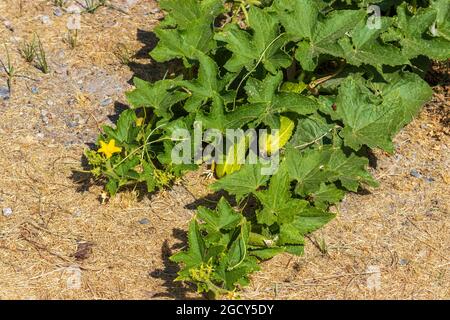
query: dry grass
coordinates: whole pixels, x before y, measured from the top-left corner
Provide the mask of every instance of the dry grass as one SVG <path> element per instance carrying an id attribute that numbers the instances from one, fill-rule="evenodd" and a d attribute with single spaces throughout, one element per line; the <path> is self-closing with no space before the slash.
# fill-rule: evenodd
<path id="1" fill-rule="evenodd" d="M 0 3 L 1 18 L 11 21 L 15 32 L 8 31 L 0 24 L 0 43 L 5 42 L 13 49 L 12 58 L 19 71 L 29 78 L 15 78 L 13 98 L 0 103 L 0 208 L 12 207 L 13 215 L 7 218 L 0 214 L 0 299 L 140 299 L 197 297 L 193 291 L 173 282 L 177 268 L 166 259 L 184 243 L 186 226 L 192 214 L 189 204 L 208 194 L 207 183 L 195 172 L 173 188 L 142 199 L 130 190 L 101 205 L 102 186 L 82 187 L 82 176 L 73 177 L 72 170 L 81 168 L 80 158 L 85 145 L 94 141 L 100 125 L 110 121 L 108 117 L 115 114 L 120 105 L 101 106 L 103 100 L 124 102 L 123 93 L 131 87 L 127 83 L 134 73 L 147 70 L 149 77 L 157 76 L 158 71 L 144 55 L 134 58 L 131 66 L 124 66 L 113 53 L 119 44 L 136 51 L 148 51 L 153 39 L 147 32 L 136 33 L 138 29 L 150 31 L 159 17 L 149 13 L 155 6 L 154 1 L 141 1 L 128 13 L 101 7 L 94 15 L 83 15 L 78 46 L 73 50 L 64 42 L 66 17 L 55 17 L 49 1 L 29 1 L 19 13 L 17 1 L 5 0 Z M 352 194 L 339 206 L 337 219 L 311 237 L 304 257 L 280 256 L 263 264 L 263 270 L 254 276 L 251 286 L 243 291 L 242 297 L 252 299 L 446 299 L 450 298 L 449 265 L 449 183 L 448 86 L 435 86 L 435 99 L 396 139 L 396 155 L 376 154 L 377 168 L 372 171 L 380 180 L 382 186 L 365 194 Z M 46 49 L 51 72 L 46 76 L 22 59 L 17 49 L 22 39 L 28 39 L 34 32 L 38 32 Z M 73 266 L 81 268 L 82 286 L 77 290 L 67 288 Z M 367 281 L 378 277 L 380 286 L 368 290 Z M 38 15 L 48 15 L 53 22 L 49 25 L 43 25 Z M 412 168 L 423 174 L 421 179 L 410 175 Z M 319 243 L 326 243 L 325 254 L 317 247 Z M 370 266 L 378 267 L 381 275 L 373 274 Z M 144 218 L 149 219 L 147 224 L 139 223 Z M 100 85 L 95 81 L 100 78 L 105 79 Z M 32 94 L 33 86 L 39 89 Z M 5 79 L 0 77 L 0 87 Z"/>

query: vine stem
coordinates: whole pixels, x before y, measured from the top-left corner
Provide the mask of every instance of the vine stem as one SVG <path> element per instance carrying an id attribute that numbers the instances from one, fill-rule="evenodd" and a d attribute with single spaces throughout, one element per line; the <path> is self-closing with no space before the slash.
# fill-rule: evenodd
<path id="1" fill-rule="evenodd" d="M 245 80 L 254 72 L 262 61 L 266 53 L 273 44 L 283 36 L 286 34 L 283 32 L 271 41 L 264 50 L 260 56 L 259 59 L 256 64 L 241 80 L 236 90 L 236 93 L 233 102 L 233 111 L 236 107 L 236 102 L 237 98 L 240 88 Z"/>
<path id="2" fill-rule="evenodd" d="M 301 145 L 296 146 L 293 148 L 300 149 L 304 148 L 321 140 L 322 139 L 332 131 L 338 128 L 342 128 L 340 126 L 336 126 L 330 129 L 325 133 L 319 137 L 309 142 L 305 143 Z"/>

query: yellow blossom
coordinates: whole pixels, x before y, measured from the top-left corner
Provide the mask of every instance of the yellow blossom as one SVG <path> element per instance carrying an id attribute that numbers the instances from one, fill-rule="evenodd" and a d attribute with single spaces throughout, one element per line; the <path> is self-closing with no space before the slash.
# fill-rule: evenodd
<path id="1" fill-rule="evenodd" d="M 144 118 L 142 117 L 140 117 L 135 120 L 136 124 L 137 127 L 141 127 L 144 121 Z"/>
<path id="2" fill-rule="evenodd" d="M 103 153 L 106 157 L 107 159 L 111 158 L 114 153 L 120 153 L 122 150 L 122 148 L 115 146 L 115 140 L 113 139 L 111 139 L 108 144 L 106 142 L 102 141 L 100 141 L 100 145 L 101 147 L 98 151 L 99 153 Z"/>

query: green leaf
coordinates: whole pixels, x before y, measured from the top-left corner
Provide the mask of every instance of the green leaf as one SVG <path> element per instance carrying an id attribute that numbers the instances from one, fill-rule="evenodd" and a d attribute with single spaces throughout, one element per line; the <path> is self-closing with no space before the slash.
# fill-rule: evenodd
<path id="1" fill-rule="evenodd" d="M 328 179 L 330 173 L 326 166 L 330 159 L 331 153 L 328 149 L 321 148 L 315 149 L 309 149 L 301 151 L 291 147 L 286 149 L 286 163 L 290 178 L 297 181 L 296 189 L 295 189 L 298 194 L 305 196 L 311 193 L 319 190 L 321 183 L 326 182 Z"/>
<path id="2" fill-rule="evenodd" d="M 143 167 L 143 173 L 141 176 L 141 180 L 142 178 L 145 182 L 147 187 L 147 192 L 151 193 L 155 191 L 157 186 L 157 181 L 154 175 L 154 169 L 153 165 L 150 164 L 145 161 L 142 163 Z"/>
<path id="3" fill-rule="evenodd" d="M 316 231 L 335 218 L 335 214 L 328 212 L 322 210 L 314 207 L 310 207 L 309 209 L 305 210 L 299 215 L 296 218 L 291 224 L 296 227 L 297 231 L 298 232 L 303 235 Z"/>
<path id="4" fill-rule="evenodd" d="M 132 144 L 135 140 L 140 130 L 136 125 L 136 115 L 134 110 L 128 109 L 121 113 L 117 122 L 115 129 L 111 127 L 105 126 L 103 128 L 105 133 L 108 137 L 116 140 L 120 144 Z"/>
<path id="5" fill-rule="evenodd" d="M 246 164 L 238 171 L 224 177 L 220 179 L 211 185 L 211 189 L 215 191 L 224 190 L 231 194 L 236 196 L 236 200 L 239 202 L 248 195 L 257 191 L 258 189 L 266 184 L 270 177 L 267 175 L 261 175 L 262 168 L 261 164 Z"/>
<path id="6" fill-rule="evenodd" d="M 438 36 L 450 41 L 450 5 L 449 1 L 445 0 L 436 0 L 431 2 L 431 7 L 435 10 L 437 14 L 436 18 L 435 31 Z"/>
<path id="7" fill-rule="evenodd" d="M 411 15 L 406 8 L 406 4 L 403 4 L 397 7 L 398 22 L 398 26 L 402 34 L 397 36 L 402 47 L 402 52 L 405 57 L 413 58 L 422 55 L 428 56 L 430 59 L 443 60 L 450 58 L 450 40 L 442 37 L 436 37 L 431 34 L 430 29 L 438 19 L 440 20 L 438 25 L 442 26 L 443 22 L 443 11 L 438 12 L 434 7 L 426 8 L 420 8 L 415 15 Z"/>
<path id="8" fill-rule="evenodd" d="M 312 39 L 315 35 L 318 22 L 319 9 L 316 1 L 306 0 L 301 1 L 295 0 L 279 0 L 274 2 L 273 8 L 285 30 L 293 39 L 299 40 L 303 38 Z"/>
<path id="9" fill-rule="evenodd" d="M 248 285 L 249 283 L 248 275 L 256 271 L 261 270 L 258 264 L 258 260 L 254 257 L 249 256 L 245 258 L 243 262 L 239 264 L 239 266 L 231 270 L 226 269 L 226 266 L 223 267 L 220 278 L 223 279 L 225 288 L 230 291 L 234 291 L 237 285 L 244 286 Z"/>
<path id="10" fill-rule="evenodd" d="M 321 207 L 327 208 L 326 207 L 326 205 L 336 203 L 342 200 L 345 194 L 346 193 L 342 190 L 338 188 L 333 184 L 328 184 L 322 183 L 320 186 L 319 190 L 311 194 L 311 198 L 313 202 Z"/>
<path id="11" fill-rule="evenodd" d="M 184 269 L 189 269 L 201 265 L 204 261 L 204 256 L 206 251 L 206 247 L 201 234 L 199 230 L 199 226 L 196 220 L 192 220 L 189 225 L 188 240 L 188 245 L 189 247 L 187 251 L 183 251 L 173 255 L 170 259 L 175 262 L 184 264 Z"/>
<path id="12" fill-rule="evenodd" d="M 243 223 L 240 228 L 237 238 L 232 242 L 227 255 L 229 265 L 227 270 L 232 270 L 240 266 L 240 265 L 245 259 L 247 255 L 247 245 L 249 233 L 247 223 L 244 217 Z"/>
<path id="13" fill-rule="evenodd" d="M 430 86 L 416 74 L 407 72 L 402 73 L 386 74 L 385 75 L 389 82 L 381 85 L 379 89 L 380 93 L 383 97 L 383 104 L 386 109 L 392 109 L 392 114 L 388 114 L 390 118 L 389 127 L 395 135 L 396 133 L 407 124 L 417 115 L 423 105 L 431 99 L 433 92 Z"/>
<path id="14" fill-rule="evenodd" d="M 216 34 L 214 39 L 226 43 L 226 48 L 234 54 L 224 66 L 229 72 L 238 72 L 244 68 L 251 72 L 258 63 L 262 63 L 267 70 L 274 74 L 281 68 L 287 68 L 291 63 L 291 57 L 281 50 L 286 42 L 286 38 L 279 32 L 279 26 L 276 19 L 270 15 L 267 11 L 256 7 L 251 7 L 249 14 L 249 23 L 253 31 L 253 34 L 247 31 L 241 29 L 235 24 L 231 24 L 226 26 L 223 31 Z"/>
<path id="15" fill-rule="evenodd" d="M 354 65 L 359 66 L 363 64 L 378 66 L 386 65 L 393 66 L 409 64 L 408 58 L 403 55 L 400 49 L 393 45 L 383 43 L 379 39 L 379 35 L 388 28 L 388 27 L 392 22 L 392 18 L 385 17 L 381 17 L 381 28 L 369 28 L 365 20 L 361 20 L 348 36 L 349 37 L 343 37 L 338 41 L 343 50 L 344 56 L 347 62 Z"/>
<path id="16" fill-rule="evenodd" d="M 331 154 L 327 167 L 328 167 L 329 173 L 328 181 L 335 181 L 339 180 L 341 182 L 342 186 L 351 191 L 356 192 L 360 184 L 367 184 L 371 186 L 378 186 L 378 184 L 367 171 L 367 167 L 369 163 L 368 159 L 365 157 L 360 157 L 354 154 L 348 156 L 339 148 L 335 148 Z"/>
<path id="17" fill-rule="evenodd" d="M 319 56 L 323 54 L 327 54 L 337 57 L 344 57 L 344 52 L 336 41 L 353 29 L 358 22 L 364 18 L 365 14 L 363 10 L 344 10 L 334 11 L 325 16 L 320 13 L 316 1 L 310 0 L 297 1 L 293 0 L 278 0 L 274 6 L 282 24 L 291 38 L 297 41 L 301 40 L 298 44 L 298 48 L 295 57 L 300 63 L 303 68 L 308 71 L 313 71 L 317 65 Z"/>
<path id="18" fill-rule="evenodd" d="M 312 114 L 312 115 L 299 119 L 296 129 L 289 144 L 295 147 L 306 147 L 312 144 L 321 144 L 324 137 L 328 135 L 334 127 L 336 125 L 328 123 L 324 117 L 318 114 Z"/>
<path id="19" fill-rule="evenodd" d="M 117 193 L 118 189 L 118 183 L 116 179 L 112 178 L 110 178 L 107 183 L 105 187 L 108 193 L 112 196 L 113 196 Z"/>
<path id="20" fill-rule="evenodd" d="M 127 178 L 136 178 L 138 177 L 137 173 L 133 170 L 136 166 L 140 164 L 140 158 L 136 156 L 132 157 L 130 157 L 125 160 L 121 161 L 121 163 L 115 166 L 114 169 L 115 173 L 122 178 L 122 179 L 127 180 Z"/>
<path id="21" fill-rule="evenodd" d="M 158 116 L 168 120 L 172 118 L 173 114 L 171 110 L 172 106 L 188 97 L 188 94 L 184 92 L 173 91 L 177 86 L 177 82 L 172 80 L 163 80 L 152 83 L 147 82 L 138 78 L 133 79 L 136 89 L 126 94 L 128 101 L 134 108 L 145 107 L 151 107 Z"/>
<path id="22" fill-rule="evenodd" d="M 228 244 L 222 240 L 230 240 L 226 238 L 222 239 L 222 231 L 227 230 L 231 230 L 235 228 L 241 222 L 242 216 L 234 211 L 225 199 L 221 198 L 215 211 L 209 209 L 204 207 L 198 207 L 197 217 L 205 223 L 200 227 L 208 232 L 205 238 L 207 242 L 212 244 L 216 242 L 222 244 Z"/>
<path id="23" fill-rule="evenodd" d="M 303 245 L 304 243 L 304 234 L 292 223 L 288 224 L 284 224 L 280 226 L 279 239 L 277 243 L 279 245 Z"/>
<path id="24" fill-rule="evenodd" d="M 278 88 L 282 81 L 283 74 L 280 72 L 275 75 L 268 75 L 262 80 L 252 78 L 248 79 L 245 88 L 250 104 L 241 106 L 236 110 L 227 114 L 227 125 L 232 128 L 242 126 L 248 123 L 253 123 L 255 126 L 261 123 L 263 123 L 274 129 L 279 128 L 279 119 L 278 114 L 285 112 L 293 112 L 302 115 L 307 115 L 315 112 L 319 107 L 317 101 L 301 94 L 282 92 L 278 92 Z"/>
<path id="25" fill-rule="evenodd" d="M 379 86 L 381 90 L 380 95 L 373 94 L 364 84 L 361 78 L 353 77 L 347 78 L 341 85 L 336 101 L 336 111 L 332 113 L 333 118 L 343 120 L 344 126 L 340 134 L 344 139 L 345 144 L 355 150 L 358 150 L 363 144 L 373 148 L 379 147 L 389 152 L 393 151 L 392 139 L 393 135 L 415 115 L 423 104 L 431 97 L 431 90 L 426 83 L 417 76 L 417 75 L 406 73 L 402 76 L 394 76 L 389 84 L 383 84 Z"/>
<path id="26" fill-rule="evenodd" d="M 215 48 L 214 35 L 212 27 L 215 17 L 223 11 L 223 2 L 220 0 L 209 0 L 205 1 L 191 0 L 182 1 L 176 0 L 163 0 L 160 4 L 161 7 L 169 12 L 169 18 L 167 22 L 156 28 L 155 33 L 159 37 L 159 42 L 155 49 L 151 52 L 151 56 L 158 62 L 163 62 L 178 58 L 182 58 L 186 68 L 191 66 L 189 59 L 194 59 L 197 51 L 208 52 Z"/>
<path id="27" fill-rule="evenodd" d="M 287 250 L 283 247 L 276 247 L 272 248 L 268 248 L 252 250 L 249 253 L 249 254 L 258 258 L 259 259 L 263 260 L 267 260 L 273 258 L 273 257 L 286 251 Z"/>
<path id="28" fill-rule="evenodd" d="M 277 172 L 270 180 L 268 190 L 258 191 L 255 194 L 259 201 L 261 202 L 262 208 L 257 214 L 257 219 L 259 223 L 269 226 L 277 222 L 281 224 L 289 222 L 306 207 L 307 202 L 303 200 L 291 198 L 290 185 L 290 181 L 286 165 L 282 163 Z"/>
<path id="29" fill-rule="evenodd" d="M 211 99 L 216 98 L 220 98 L 222 91 L 233 75 L 229 74 L 223 79 L 219 78 L 218 74 L 219 72 L 216 62 L 211 58 L 201 52 L 197 51 L 194 57 L 199 60 L 198 78 L 190 81 L 180 81 L 179 84 L 188 89 L 191 93 L 191 98 L 188 99 L 184 107 L 188 112 L 196 112 L 202 104 Z"/>
<path id="30" fill-rule="evenodd" d="M 312 207 L 306 210 L 305 210 L 299 215 L 295 219 L 292 223 L 283 225 L 280 228 L 280 234 L 279 239 L 277 245 L 303 245 L 305 235 L 314 231 L 322 227 L 334 218 L 336 216 L 334 214 Z"/>

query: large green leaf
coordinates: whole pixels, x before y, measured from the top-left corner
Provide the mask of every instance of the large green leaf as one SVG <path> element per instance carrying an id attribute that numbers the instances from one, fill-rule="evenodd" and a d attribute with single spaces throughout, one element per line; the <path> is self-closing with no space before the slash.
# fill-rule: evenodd
<path id="1" fill-rule="evenodd" d="M 215 191 L 224 190 L 231 194 L 236 196 L 237 201 L 239 202 L 245 197 L 250 194 L 255 192 L 261 187 L 265 185 L 268 180 L 269 180 L 270 176 L 262 174 L 262 168 L 261 164 L 245 164 L 242 169 L 229 175 L 227 175 L 210 186 Z"/>
<path id="2" fill-rule="evenodd" d="M 329 172 L 328 181 L 335 181 L 339 180 L 344 188 L 356 192 L 361 184 L 366 184 L 372 186 L 378 186 L 376 182 L 367 170 L 369 162 L 366 157 L 360 157 L 354 154 L 348 156 L 343 152 L 341 148 L 334 148 L 331 154 L 327 165 L 327 169 Z"/>
<path id="3" fill-rule="evenodd" d="M 364 64 L 378 66 L 386 65 L 393 66 L 409 64 L 409 60 L 404 56 L 399 48 L 390 44 L 385 44 L 379 39 L 379 35 L 389 27 L 392 23 L 392 18 L 383 17 L 379 19 L 381 24 L 380 28 L 369 28 L 365 20 L 361 20 L 349 34 L 349 35 L 341 38 L 338 42 L 343 51 L 343 55 L 348 63 L 358 66 Z"/>
<path id="4" fill-rule="evenodd" d="M 425 55 L 432 59 L 443 60 L 450 58 L 450 39 L 443 37 L 438 37 L 438 31 L 434 36 L 430 28 L 436 28 L 436 22 L 440 31 L 444 35 L 448 34 L 448 30 L 442 29 L 442 26 L 448 26 L 448 19 L 444 22 L 445 17 L 448 17 L 448 13 L 444 11 L 446 7 L 442 5 L 436 7 L 422 8 L 418 10 L 416 14 L 413 15 L 409 13 L 405 3 L 397 8 L 399 34 L 398 39 L 402 47 L 402 52 L 404 56 L 411 58 L 421 55 Z"/>
<path id="5" fill-rule="evenodd" d="M 405 73 L 406 74 L 395 76 L 391 76 L 391 82 L 379 86 L 381 92 L 377 95 L 371 92 L 365 85 L 363 80 L 358 77 L 350 77 L 345 80 L 340 87 L 336 102 L 336 111 L 332 113 L 332 116 L 343 121 L 344 127 L 340 133 L 344 140 L 345 144 L 357 151 L 362 145 L 366 145 L 372 148 L 379 147 L 387 151 L 393 152 L 392 138 L 395 133 L 408 122 L 409 122 L 419 109 L 431 96 L 432 92 L 428 85 L 415 74 Z"/>
<path id="6" fill-rule="evenodd" d="M 155 114 L 169 121 L 173 116 L 171 109 L 175 104 L 187 98 L 188 94 L 184 92 L 174 91 L 177 86 L 177 82 L 172 80 L 163 80 L 152 83 L 147 82 L 135 77 L 133 81 L 136 88 L 132 91 L 126 94 L 128 101 L 134 108 L 145 107 L 151 107 L 154 111 Z"/>
<path id="7" fill-rule="evenodd" d="M 243 126 L 248 123 L 253 123 L 254 126 L 263 123 L 270 127 L 275 129 L 280 127 L 279 118 L 278 114 L 285 112 L 293 112 L 302 115 L 306 115 L 314 113 L 319 107 L 318 103 L 312 98 L 300 94 L 288 92 L 279 92 L 278 90 L 284 75 L 279 71 L 276 75 L 268 75 L 262 80 L 252 78 L 248 79 L 245 88 L 248 98 L 249 104 L 241 106 L 234 111 L 227 114 L 227 126 L 233 128 Z"/>
<path id="8" fill-rule="evenodd" d="M 323 148 L 300 150 L 290 147 L 286 150 L 286 163 L 290 178 L 297 181 L 296 192 L 301 195 L 305 196 L 311 193 L 319 190 L 321 183 L 328 181 L 330 173 L 326 165 L 329 161 L 331 154 L 329 148 Z"/>
<path id="9" fill-rule="evenodd" d="M 311 0 L 304 0 L 300 1 L 292 0 L 279 0 L 274 2 L 274 8 L 283 26 L 290 37 L 296 41 L 302 40 L 298 44 L 298 48 L 295 56 L 305 70 L 311 71 L 315 69 L 318 63 L 319 55 L 326 54 L 338 57 L 344 57 L 344 52 L 336 41 L 353 29 L 355 25 L 365 17 L 365 12 L 361 10 L 339 10 L 339 12 L 334 11 L 327 15 L 320 13 L 317 1 Z"/>
<path id="10" fill-rule="evenodd" d="M 280 224 L 288 223 L 306 207 L 307 203 L 306 201 L 292 198 L 290 190 L 290 181 L 286 165 L 283 162 L 280 166 L 276 174 L 271 179 L 267 190 L 257 191 L 255 194 L 262 205 L 262 209 L 257 214 L 258 222 L 269 226 L 277 222 Z"/>
<path id="11" fill-rule="evenodd" d="M 226 69 L 232 72 L 238 72 L 244 68 L 248 71 L 252 71 L 258 63 L 262 63 L 267 70 L 272 73 L 276 73 L 280 67 L 287 68 L 291 63 L 291 59 L 289 55 L 283 52 L 282 48 L 286 42 L 286 38 L 279 32 L 279 28 L 278 21 L 264 9 L 260 9 L 256 7 L 251 7 L 249 14 L 249 23 L 253 33 L 241 29 L 235 24 L 231 24 L 225 27 L 223 31 L 216 34 L 214 39 L 226 43 L 226 48 L 233 53 L 233 56 L 229 59 L 225 65 Z"/>
<path id="12" fill-rule="evenodd" d="M 163 62 L 178 58 L 182 58 L 186 66 L 191 66 L 189 60 L 195 57 L 196 51 L 207 52 L 215 48 L 215 43 L 213 39 L 213 25 L 214 19 L 218 14 L 224 10 L 222 0 L 208 0 L 204 1 L 194 0 L 162 0 L 160 3 L 161 7 L 169 12 L 169 18 L 160 26 L 156 28 L 155 33 L 159 38 L 159 42 L 155 49 L 152 50 L 151 55 L 157 62 Z"/>
<path id="13" fill-rule="evenodd" d="M 183 263 L 184 267 L 184 270 L 188 271 L 191 268 L 196 267 L 200 265 L 204 262 L 204 258 L 206 251 L 206 247 L 201 235 L 198 224 L 196 220 L 192 220 L 189 225 L 188 240 L 188 250 L 180 252 L 172 256 L 171 260 L 178 263 Z M 181 280 L 184 280 L 182 276 Z M 187 276 L 187 274 L 184 275 Z"/>

